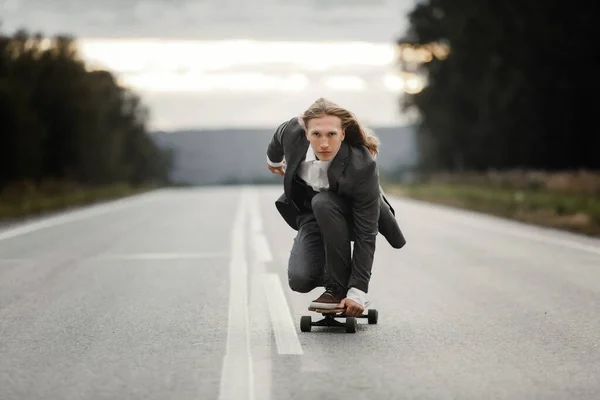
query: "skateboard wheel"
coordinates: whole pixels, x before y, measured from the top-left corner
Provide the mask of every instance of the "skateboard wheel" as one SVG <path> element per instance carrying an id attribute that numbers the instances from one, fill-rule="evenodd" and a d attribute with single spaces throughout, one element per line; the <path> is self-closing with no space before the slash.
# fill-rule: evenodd
<path id="1" fill-rule="evenodd" d="M 369 309 L 367 314 L 368 324 L 377 324 L 378 320 L 378 311 L 375 309 Z"/>
<path id="2" fill-rule="evenodd" d="M 300 322 L 300 328 L 302 332 L 311 332 L 312 322 L 311 316 L 302 316 Z"/>
<path id="3" fill-rule="evenodd" d="M 349 333 L 355 333 L 357 329 L 357 324 L 358 326 L 357 319 L 354 317 L 347 317 L 346 320 L 345 324 L 346 326 L 346 332 Z"/>

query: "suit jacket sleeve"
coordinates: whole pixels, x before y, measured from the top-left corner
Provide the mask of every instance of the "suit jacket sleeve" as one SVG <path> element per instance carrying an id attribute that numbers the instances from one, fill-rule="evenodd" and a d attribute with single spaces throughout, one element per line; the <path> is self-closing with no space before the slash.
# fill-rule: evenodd
<path id="1" fill-rule="evenodd" d="M 367 293 L 368 289 L 368 285 L 363 282 L 369 282 L 374 256 L 380 210 L 380 202 L 379 177 L 377 167 L 375 161 L 370 161 L 365 168 L 360 171 L 354 190 L 352 201 L 352 210 L 354 234 L 354 249 L 352 259 L 352 274 L 349 281 L 349 287 L 355 287 Z"/>
<path id="2" fill-rule="evenodd" d="M 268 146 L 267 151 L 267 156 L 268 160 L 274 163 L 279 163 L 283 161 L 284 157 L 283 138 L 283 134 L 287 126 L 290 121 L 286 121 L 279 126 L 276 130 Z"/>

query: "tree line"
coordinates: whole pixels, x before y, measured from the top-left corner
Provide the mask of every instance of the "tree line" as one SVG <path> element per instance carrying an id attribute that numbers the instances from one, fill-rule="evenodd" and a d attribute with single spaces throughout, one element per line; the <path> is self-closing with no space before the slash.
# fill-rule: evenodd
<path id="1" fill-rule="evenodd" d="M 90 69 L 78 53 L 76 40 L 69 36 L 46 37 L 21 30 L 11 35 L 0 33 L 0 190 L 12 183 L 24 181 L 38 183 L 50 180 L 93 185 L 101 185 L 118 182 L 136 185 L 148 183 L 160 184 L 168 181 L 168 174 L 172 161 L 172 154 L 156 145 L 148 135 L 147 128 L 149 113 L 138 95 L 118 83 L 117 79 L 110 71 Z"/>
<path id="2" fill-rule="evenodd" d="M 567 2 L 555 0 L 429 0 L 420 2 L 408 14 L 409 26 L 404 36 L 398 39 L 398 45 L 421 49 L 435 44 L 446 46 L 450 52 L 421 64 L 416 71 L 426 78 L 426 87 L 420 93 L 404 96 L 402 110 L 416 110 L 419 116 L 418 129 L 421 165 L 424 169 L 449 171 L 499 169 L 534 169 L 555 170 L 600 169 L 600 142 L 597 114 L 600 63 L 594 48 L 600 33 L 596 10 L 598 6 L 593 2 Z M 410 69 L 410 64 L 404 64 L 404 69 Z"/>

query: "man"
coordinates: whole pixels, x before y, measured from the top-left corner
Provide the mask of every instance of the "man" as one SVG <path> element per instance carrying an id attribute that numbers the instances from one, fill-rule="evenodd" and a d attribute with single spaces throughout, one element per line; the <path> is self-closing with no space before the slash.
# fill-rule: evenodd
<path id="1" fill-rule="evenodd" d="M 292 248 L 288 265 L 288 276 L 290 288 L 296 292 L 306 293 L 320 286 L 325 286 L 325 292 L 311 303 L 311 307 L 324 309 L 345 308 L 345 314 L 352 316 L 362 315 L 367 304 L 367 295 L 375 249 L 376 236 L 379 231 L 394 248 L 402 248 L 406 242 L 395 218 L 394 210 L 383 195 L 381 190 L 375 158 L 378 152 L 379 142 L 367 129 L 363 128 L 353 114 L 330 101 L 320 98 L 312 105 L 301 116 L 282 123 L 276 130 L 267 150 L 267 162 L 269 170 L 284 176 L 284 193 L 275 203 L 278 211 L 291 228 L 298 231 Z M 350 241 L 354 241 L 354 250 L 352 254 Z"/>

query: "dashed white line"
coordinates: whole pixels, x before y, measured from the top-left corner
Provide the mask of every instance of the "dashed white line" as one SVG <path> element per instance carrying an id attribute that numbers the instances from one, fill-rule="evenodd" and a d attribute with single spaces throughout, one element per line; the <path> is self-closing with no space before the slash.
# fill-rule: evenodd
<path id="1" fill-rule="evenodd" d="M 297 335 L 295 326 L 292 319 L 279 276 L 274 273 L 269 273 L 264 275 L 264 285 L 265 293 L 267 297 L 270 314 L 278 349 L 278 354 L 304 354 Z"/>
<path id="2" fill-rule="evenodd" d="M 274 273 L 265 273 L 263 280 L 263 286 L 266 297 L 271 321 L 276 341 L 279 354 L 303 354 L 303 350 L 299 341 L 282 285 L 281 281 L 278 275 Z M 263 231 L 263 227 L 257 192 L 252 192 L 251 200 L 249 206 L 251 225 L 251 229 L 253 237 L 253 249 L 257 258 L 257 262 L 262 264 L 273 260 L 273 256 L 266 236 Z M 260 270 L 265 271 L 264 264 Z"/>
<path id="3" fill-rule="evenodd" d="M 256 191 L 252 191 L 248 204 L 248 208 L 250 213 L 250 233 L 253 246 L 252 246 L 256 256 L 261 262 L 269 262 L 273 260 L 273 257 L 268 242 L 267 238 L 263 230 L 263 224 L 261 216 L 258 194 Z"/>
<path id="4" fill-rule="evenodd" d="M 192 259 L 221 258 L 229 257 L 229 255 L 224 253 L 137 253 L 133 254 L 121 254 L 105 255 L 98 257 L 104 259 L 127 260 L 169 260 Z"/>
<path id="5" fill-rule="evenodd" d="M 258 234 L 253 234 L 253 247 L 256 253 L 256 256 L 260 262 L 269 262 L 273 260 L 273 257 L 266 236 L 262 233 Z"/>
<path id="6" fill-rule="evenodd" d="M 250 194 L 250 198 L 248 203 L 249 207 L 250 217 L 250 229 L 252 234 L 257 233 L 262 233 L 263 229 L 263 225 L 261 216 L 260 209 L 258 194 L 254 189 Z"/>

